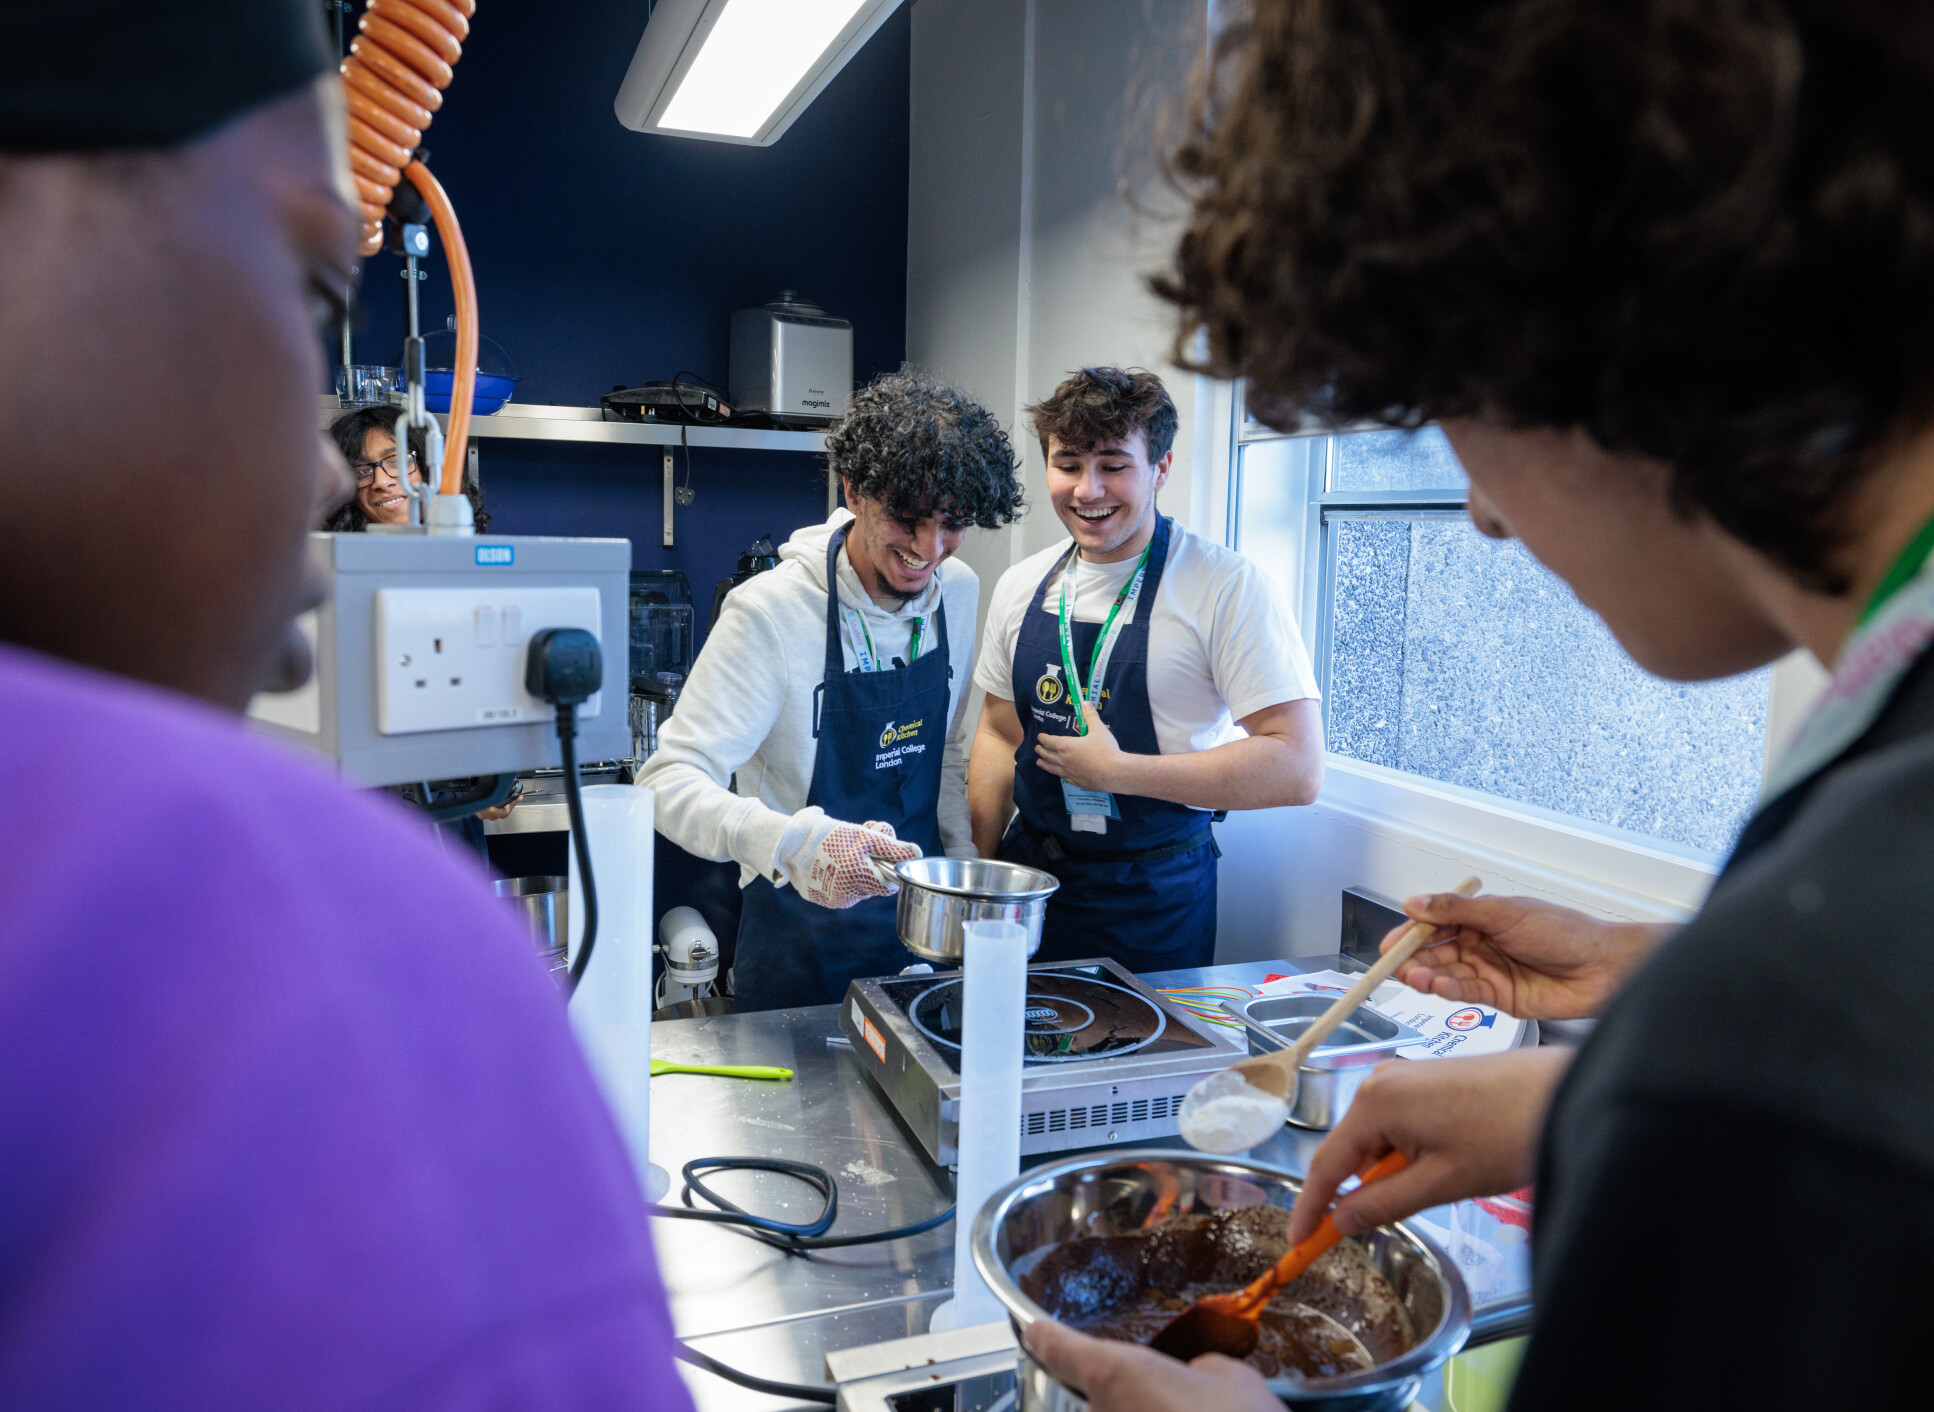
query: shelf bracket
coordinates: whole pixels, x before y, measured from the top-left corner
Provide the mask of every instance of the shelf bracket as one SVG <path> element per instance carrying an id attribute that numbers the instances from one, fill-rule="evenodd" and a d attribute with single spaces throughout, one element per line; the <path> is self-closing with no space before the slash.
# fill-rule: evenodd
<path id="1" fill-rule="evenodd" d="M 663 525 L 662 542 L 664 547 L 671 548 L 674 543 L 675 479 L 673 451 L 667 446 L 663 451 L 662 472 Z"/>

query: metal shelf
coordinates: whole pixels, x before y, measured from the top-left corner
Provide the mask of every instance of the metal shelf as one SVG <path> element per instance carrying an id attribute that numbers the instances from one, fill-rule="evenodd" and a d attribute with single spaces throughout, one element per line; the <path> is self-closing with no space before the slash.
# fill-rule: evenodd
<path id="1" fill-rule="evenodd" d="M 671 425 L 605 421 L 599 408 L 510 404 L 493 415 L 471 419 L 472 437 L 643 446 L 678 446 L 684 431 L 685 443 L 693 447 L 824 453 L 824 432 Z M 319 398 L 319 413 L 325 426 L 343 410 L 332 394 Z"/>
<path id="2" fill-rule="evenodd" d="M 486 417 L 473 417 L 470 425 L 472 472 L 476 472 L 477 438 L 490 438 L 661 447 L 662 546 L 670 547 L 674 544 L 675 484 L 674 449 L 683 442 L 690 447 L 824 453 L 826 440 L 824 432 L 768 430 L 698 426 L 685 427 L 604 420 L 601 408 L 511 404 Z M 344 411 L 334 393 L 318 397 L 319 427 L 324 430 Z M 829 516 L 837 503 L 837 487 L 829 475 L 827 494 Z M 447 417 L 438 416 L 438 422 L 447 428 Z"/>

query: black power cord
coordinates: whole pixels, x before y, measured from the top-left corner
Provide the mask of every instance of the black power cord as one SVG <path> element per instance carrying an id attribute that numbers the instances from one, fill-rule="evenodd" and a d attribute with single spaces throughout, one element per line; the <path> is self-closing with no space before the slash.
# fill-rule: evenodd
<path id="1" fill-rule="evenodd" d="M 554 704 L 570 823 L 584 902 L 584 929 L 578 952 L 568 974 L 573 989 L 580 981 L 593 951 L 598 925 L 598 904 L 582 805 L 581 786 L 576 755 L 576 708 L 599 690 L 602 680 L 602 659 L 598 639 L 586 630 L 574 628 L 549 628 L 532 635 L 526 659 L 526 689 L 531 695 Z"/>
<path id="2" fill-rule="evenodd" d="M 722 1363 L 678 1340 L 673 1340 L 673 1356 L 680 1361 L 702 1369 L 744 1388 L 769 1395 L 828 1405 L 837 1405 L 837 1395 L 832 1388 L 787 1383 L 761 1378 Z"/>
<path id="3" fill-rule="evenodd" d="M 886 1242 L 925 1233 L 953 1219 L 954 1206 L 924 1221 L 879 1232 L 834 1236 L 825 1235 L 837 1216 L 837 1186 L 830 1174 L 816 1165 L 783 1159 L 756 1157 L 715 1157 L 694 1159 L 683 1166 L 682 1207 L 654 1203 L 649 1210 L 657 1216 L 714 1223 L 738 1228 L 739 1233 L 789 1253 L 804 1254 L 814 1251 Z M 713 1191 L 697 1174 L 704 1171 L 765 1171 L 792 1177 L 813 1187 L 822 1197 L 822 1210 L 811 1222 L 793 1223 L 753 1214 Z M 717 1209 L 700 1209 L 694 1205 L 695 1195 Z"/>
<path id="4" fill-rule="evenodd" d="M 783 1159 L 754 1157 L 696 1158 L 682 1166 L 682 1206 L 651 1204 L 652 1215 L 720 1224 L 737 1228 L 739 1233 L 789 1253 L 805 1255 L 813 1251 L 887 1242 L 928 1232 L 955 1218 L 954 1206 L 924 1221 L 879 1232 L 839 1236 L 825 1236 L 837 1216 L 837 1185 L 829 1173 L 816 1165 Z M 798 1224 L 752 1214 L 711 1189 L 698 1175 L 704 1171 L 767 1171 L 794 1178 L 814 1188 L 822 1198 L 822 1210 L 813 1220 Z M 674 1357 L 739 1386 L 768 1395 L 830 1405 L 838 1401 L 834 1389 L 768 1380 L 725 1364 L 675 1339 Z M 718 1209 L 699 1209 L 693 1204 L 696 1195 Z"/>

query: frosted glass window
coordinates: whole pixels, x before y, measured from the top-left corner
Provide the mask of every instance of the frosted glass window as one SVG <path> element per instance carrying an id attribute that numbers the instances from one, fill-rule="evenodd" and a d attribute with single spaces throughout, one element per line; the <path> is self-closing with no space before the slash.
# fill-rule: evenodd
<path id="1" fill-rule="evenodd" d="M 1240 474 L 1237 513 L 1237 542 L 1240 552 L 1258 564 L 1274 583 L 1287 606 L 1299 603 L 1313 473 L 1319 484 L 1328 448 L 1292 439 L 1275 439 L 1250 443 L 1240 448 Z"/>
<path id="2" fill-rule="evenodd" d="M 1333 576 L 1327 723 L 1329 749 L 1339 754 L 1715 853 L 1726 853 L 1756 801 L 1766 727 L 1768 674 L 1765 670 L 1714 683 L 1689 684 L 1660 681 L 1632 663 L 1596 616 L 1519 545 L 1486 540 L 1461 519 L 1389 516 L 1335 520 L 1330 527 Z"/>
<path id="3" fill-rule="evenodd" d="M 1329 483 L 1330 491 L 1452 490 L 1465 488 L 1468 479 L 1445 436 L 1435 427 L 1427 427 L 1415 432 L 1387 431 L 1353 433 L 1334 438 Z"/>

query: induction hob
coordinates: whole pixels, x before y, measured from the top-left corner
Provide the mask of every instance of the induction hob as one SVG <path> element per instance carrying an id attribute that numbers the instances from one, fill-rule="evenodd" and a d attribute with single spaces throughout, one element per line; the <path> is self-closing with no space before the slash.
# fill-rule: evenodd
<path id="1" fill-rule="evenodd" d="M 1161 997 L 1112 961 L 1097 959 L 1029 967 L 1020 1125 L 1023 1155 L 1173 1137 L 1181 1099 L 1198 1079 L 1247 1057 L 1246 1046 L 1217 1032 L 1200 1032 Z M 935 1163 L 954 1164 L 959 1094 L 960 974 L 955 972 L 854 981 L 841 1007 L 840 1022 L 859 1062 Z"/>

